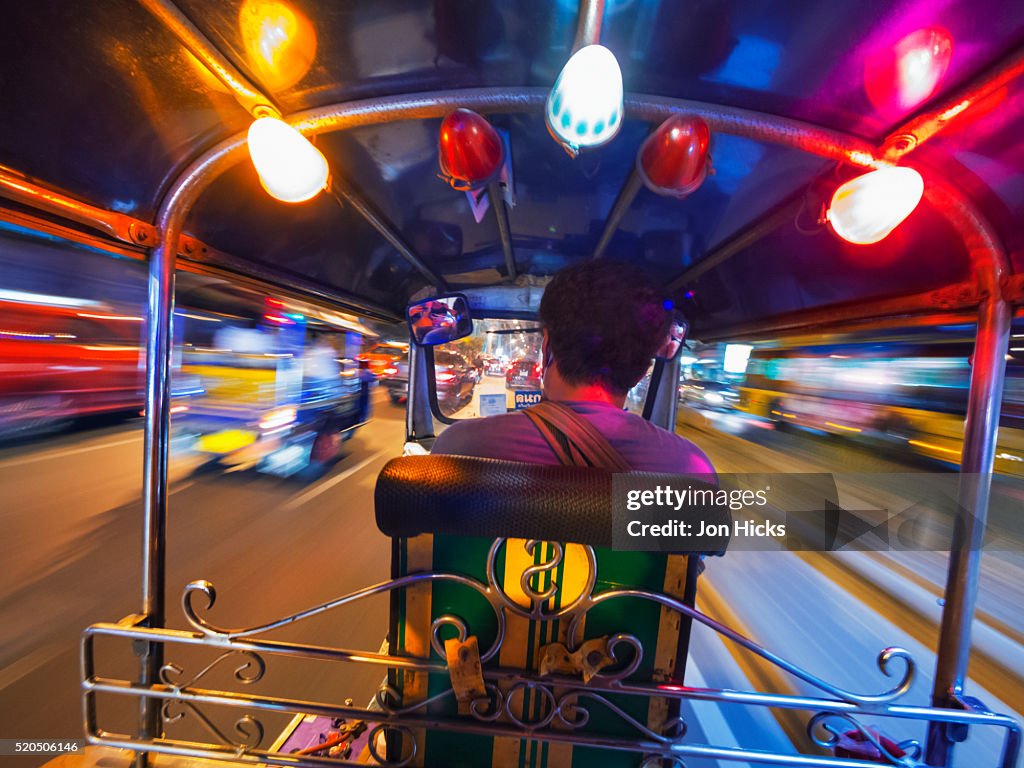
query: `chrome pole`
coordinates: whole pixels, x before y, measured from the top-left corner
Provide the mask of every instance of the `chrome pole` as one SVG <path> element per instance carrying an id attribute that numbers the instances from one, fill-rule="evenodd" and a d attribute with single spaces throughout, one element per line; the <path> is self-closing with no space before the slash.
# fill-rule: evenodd
<path id="1" fill-rule="evenodd" d="M 617 230 L 624 216 L 631 206 L 643 183 L 642 179 L 638 171 L 634 168 L 623 185 L 611 211 L 608 216 L 600 239 L 594 250 L 592 258 L 596 260 L 602 258 L 614 234 Z"/>
<path id="2" fill-rule="evenodd" d="M 0 198 L 6 198 L 18 203 L 86 226 L 123 242 L 151 247 L 156 238 L 155 229 L 148 223 L 123 214 L 96 207 L 44 186 L 7 168 L 0 166 Z"/>
<path id="3" fill-rule="evenodd" d="M 242 107 L 252 114 L 264 111 L 271 113 L 279 113 L 277 106 L 271 97 L 264 93 L 242 73 L 237 68 L 171 0 L 139 0 L 140 4 L 149 10 L 203 65 L 210 72 L 233 93 L 235 98 Z"/>
<path id="4" fill-rule="evenodd" d="M 644 417 L 656 425 L 671 432 L 675 432 L 677 418 L 680 365 L 679 354 L 671 360 L 658 360 L 655 364 L 655 370 L 657 374 L 657 382 L 653 375 L 644 405 Z"/>
<path id="5" fill-rule="evenodd" d="M 349 204 L 411 265 L 417 269 L 429 283 L 442 292 L 449 289 L 442 276 L 429 267 L 412 249 L 395 227 L 383 216 L 348 182 L 335 177 L 331 181 L 330 191 L 333 195 Z"/>
<path id="6" fill-rule="evenodd" d="M 488 186 L 488 193 L 497 224 L 505 262 L 508 280 L 514 280 L 518 275 L 512 243 L 508 213 L 500 183 L 493 180 Z"/>
<path id="7" fill-rule="evenodd" d="M 965 199 L 946 186 L 931 189 L 929 198 L 932 205 L 942 206 L 948 218 L 959 230 L 973 262 L 982 294 L 968 396 L 960 470 L 957 517 L 952 538 L 932 697 L 933 706 L 959 709 L 964 707 L 962 698 L 970 657 L 970 642 L 991 487 L 1012 316 L 1012 308 L 1002 294 L 1002 280 L 1010 271 L 1006 251 L 990 226 Z M 966 738 L 966 729 L 933 722 L 929 727 L 925 757 L 928 765 L 944 767 L 951 761 L 954 744 Z"/>
<path id="8" fill-rule="evenodd" d="M 590 45 L 599 44 L 604 8 L 604 0 L 581 0 L 576 38 L 574 50 Z"/>
<path id="9" fill-rule="evenodd" d="M 1000 296 L 992 296 L 981 305 L 971 376 L 964 435 L 957 517 L 955 522 L 946 584 L 932 699 L 933 706 L 960 708 L 970 657 L 971 626 L 973 621 L 987 517 L 1006 364 L 1005 357 L 1009 342 L 1012 313 L 1010 305 Z M 948 725 L 932 723 L 929 728 L 926 761 L 930 766 L 948 766 L 954 744 L 966 738 L 965 729 L 951 729 Z"/>
<path id="10" fill-rule="evenodd" d="M 164 627 L 166 618 L 165 610 L 167 480 L 170 430 L 170 398 L 174 285 L 175 249 L 169 245 L 177 241 L 176 237 L 162 240 L 161 244 L 151 252 L 149 261 L 148 288 L 143 487 L 142 610 L 146 627 Z M 141 683 L 147 686 L 157 683 L 159 671 L 163 663 L 162 645 L 150 643 L 141 649 Z M 140 705 L 140 734 L 149 740 L 160 736 L 160 709 L 156 702 L 145 698 Z M 147 762 L 146 752 L 136 755 L 136 767 L 143 768 Z"/>
<path id="11" fill-rule="evenodd" d="M 987 98 L 1009 83 L 1024 74 L 1024 45 L 1018 45 L 989 67 L 958 87 L 943 94 L 941 98 L 929 104 L 927 108 L 893 130 L 882 143 L 880 154 L 890 161 L 895 161 L 904 155 L 915 150 L 922 144 L 953 125 L 966 119 L 971 106 Z"/>

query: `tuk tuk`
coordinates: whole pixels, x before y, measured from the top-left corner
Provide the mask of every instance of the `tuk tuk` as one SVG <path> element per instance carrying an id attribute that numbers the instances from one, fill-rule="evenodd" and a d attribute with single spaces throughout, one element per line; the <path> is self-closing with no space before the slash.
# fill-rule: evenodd
<path id="1" fill-rule="evenodd" d="M 243 318 L 241 324 L 209 314 L 181 316 L 182 325 L 214 326 L 216 330 L 192 341 L 183 341 L 177 378 L 190 383 L 189 395 L 177 397 L 175 429 L 177 444 L 204 458 L 206 464 L 235 469 L 249 468 L 282 477 L 323 472 L 336 457 L 340 446 L 371 418 L 369 383 L 353 357 L 346 357 L 347 334 L 360 338 L 376 334 L 353 319 L 302 305 L 271 299 L 270 311 Z"/>
<path id="2" fill-rule="evenodd" d="M 1014 714 L 992 711 L 967 685 L 973 623 L 1014 315 L 1024 300 L 1022 159 L 1016 138 L 1024 119 L 1024 8 L 989 0 L 941 4 L 696 2 L 629 0 L 332 3 L 327 0 L 118 0 L 97 5 L 44 0 L 5 9 L 4 117 L 0 123 L 0 218 L 20 227 L 146 263 L 148 270 L 141 597 L 137 614 L 104 617 L 84 630 L 81 650 L 85 764 L 175 764 L 205 758 L 247 765 L 629 766 L 758 764 L 833 767 L 1018 765 L 1022 732 Z M 830 683 L 803 665 L 801 647 L 768 648 L 696 606 L 706 550 L 641 552 L 614 546 L 614 498 L 627 473 L 427 454 L 437 433 L 459 415 L 439 407 L 435 351 L 478 330 L 535 333 L 539 302 L 550 275 L 569 262 L 615 258 L 640 264 L 659 280 L 680 324 L 653 364 L 640 411 L 660 428 L 678 429 L 681 338 L 753 343 L 805 334 L 853 334 L 884 327 L 972 326 L 964 425 L 955 440 L 960 522 L 951 535 L 931 701 L 922 705 L 905 699 L 918 668 L 910 650 L 887 646 L 873 660 L 843 655 L 844 667 L 864 670 L 858 687 Z M 239 627 L 217 623 L 215 585 L 199 574 L 168 604 L 166 576 L 176 276 L 179 270 L 230 280 L 288 301 L 408 328 L 404 455 L 389 462 L 376 481 L 377 528 L 391 540 L 391 579 L 269 620 L 250 603 L 252 619 Z M 686 671 L 694 625 L 801 685 L 797 692 L 719 687 Z M 351 649 L 342 637 L 299 643 L 274 633 L 318 616 L 346 612 L 375 595 L 390 600 L 382 647 Z M 364 665 L 380 671 L 381 687 L 370 702 L 288 696 L 267 685 L 303 665 L 317 675 Z M 687 729 L 701 706 L 720 721 L 797 711 L 807 736 L 785 749 L 756 729 L 738 742 Z M 476 394 L 515 398 L 541 374 L 520 381 L 477 375 Z M 116 728 L 105 721 L 108 701 L 131 703 L 134 729 Z M 997 746 L 983 755 L 963 740 L 981 731 Z M 916 739 L 889 738 L 892 723 L 917 726 Z M 275 400 L 271 429 L 294 416 Z M 175 601 L 189 629 L 168 628 Z M 276 734 L 264 722 L 285 715 L 290 724 Z M 537 366 L 536 348 L 515 353 Z"/>

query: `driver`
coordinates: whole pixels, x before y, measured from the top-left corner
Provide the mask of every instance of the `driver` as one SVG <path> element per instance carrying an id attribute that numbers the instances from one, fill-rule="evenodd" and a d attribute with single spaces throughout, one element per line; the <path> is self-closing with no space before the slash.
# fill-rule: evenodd
<path id="1" fill-rule="evenodd" d="M 610 260 L 598 260 L 572 265 L 555 274 L 544 291 L 539 313 L 543 328 L 543 398 L 571 409 L 599 432 L 632 470 L 684 474 L 711 474 L 715 472 L 707 456 L 691 442 L 623 409 L 627 392 L 643 378 L 657 350 L 664 344 L 673 317 L 661 293 L 634 265 Z M 524 411 L 456 422 L 445 429 L 436 440 L 431 452 L 545 464 L 563 463 L 537 425 Z"/>

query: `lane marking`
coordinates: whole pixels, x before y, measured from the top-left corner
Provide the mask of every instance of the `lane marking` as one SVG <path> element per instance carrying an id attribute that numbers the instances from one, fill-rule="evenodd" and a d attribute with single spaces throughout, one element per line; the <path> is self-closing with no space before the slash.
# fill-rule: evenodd
<path id="1" fill-rule="evenodd" d="M 791 696 L 801 696 L 802 692 L 791 681 L 780 668 L 735 643 L 723 638 L 725 648 L 755 691 L 769 691 Z M 702 609 L 705 614 L 730 628 L 739 634 L 756 642 L 760 642 L 706 578 L 697 593 L 698 609 Z M 769 708 L 770 713 L 778 723 L 784 734 L 797 750 L 807 755 L 826 755 L 830 753 L 810 743 L 806 731 L 806 720 L 798 710 L 774 708 Z"/>
<path id="2" fill-rule="evenodd" d="M 709 743 L 736 749 L 746 749 L 739 741 L 724 714 L 719 703 L 708 702 L 708 706 L 699 708 L 693 705 L 699 702 L 690 702 L 691 710 L 698 721 Z M 687 661 L 687 686 L 699 688 L 710 688 L 698 665 L 695 658 L 691 655 Z M 729 764 L 740 768 L 750 768 L 750 763 L 737 761 Z"/>
<path id="3" fill-rule="evenodd" d="M 0 690 L 4 690 L 69 650 L 65 643 L 53 643 L 38 648 L 16 660 L 16 661 L 0 670 Z"/>
<path id="4" fill-rule="evenodd" d="M 293 497 L 283 504 L 281 508 L 286 511 L 294 510 L 338 484 L 386 454 L 394 454 L 394 449 L 387 448 L 381 450 L 341 473 L 324 481 L 299 495 Z"/>
<path id="5" fill-rule="evenodd" d="M 54 458 L 60 458 L 71 455 L 138 442 L 143 439 L 141 433 L 133 438 L 70 449 L 56 450 L 18 459 L 8 460 L 0 460 L 0 470 Z"/>
<path id="6" fill-rule="evenodd" d="M 922 613 L 915 607 L 866 578 L 840 559 L 828 557 L 822 552 L 798 551 L 793 553 L 864 606 L 899 628 L 930 651 L 935 654 L 939 626 L 932 618 Z M 1019 671 L 1010 668 L 1002 661 L 975 647 L 970 652 L 971 662 L 968 678 L 996 696 L 1014 712 L 1024 711 L 1024 678 Z"/>
<path id="7" fill-rule="evenodd" d="M 169 490 L 167 495 L 170 496 L 191 487 L 196 483 L 190 480 L 182 483 L 173 489 L 174 490 Z"/>
<path id="8" fill-rule="evenodd" d="M 902 564 L 875 552 L 868 551 L 864 553 L 881 567 L 891 570 L 898 576 L 914 584 L 934 597 L 941 599 L 945 596 L 942 587 L 923 577 Z M 1024 646 L 1024 633 L 983 610 L 975 609 L 975 621 L 988 625 L 994 631 L 1007 637 L 1019 645 Z M 867 576 L 861 576 L 866 580 Z"/>

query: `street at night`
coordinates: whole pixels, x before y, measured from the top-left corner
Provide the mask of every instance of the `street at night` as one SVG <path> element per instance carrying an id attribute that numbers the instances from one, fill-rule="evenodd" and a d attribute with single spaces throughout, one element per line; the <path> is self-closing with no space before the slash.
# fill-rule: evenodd
<path id="1" fill-rule="evenodd" d="M 0 458 L 0 485 L 5 501 L 0 536 L 11 543 L 2 605 L 3 653 L 0 686 L 5 732 L 77 738 L 81 727 L 78 653 L 81 629 L 92 622 L 117 620 L 138 610 L 137 584 L 142 538 L 138 482 L 142 439 L 138 421 L 100 425 L 4 448 Z M 173 461 L 170 490 L 168 577 L 169 626 L 186 627 L 178 600 L 185 584 L 201 577 L 216 585 L 218 598 L 210 617 L 222 626 L 268 622 L 388 578 L 390 545 L 373 524 L 373 490 L 377 473 L 387 460 L 402 453 L 405 412 L 376 390 L 373 421 L 345 444 L 343 458 L 324 476 L 309 483 L 244 472 L 206 470 L 186 454 Z M 875 656 L 885 646 L 898 645 L 912 652 L 919 669 L 909 700 L 926 704 L 937 633 L 944 558 L 940 553 L 854 553 L 734 552 L 708 560 L 698 605 L 709 613 L 834 684 L 859 692 L 882 691 L 891 681 L 875 668 Z M 937 470 L 921 462 L 880 456 L 854 444 L 800 432 L 779 433 L 735 414 L 682 409 L 679 430 L 707 452 L 721 472 L 760 471 L 814 472 L 838 464 L 850 472 L 881 474 Z M 970 675 L 991 707 L 1020 712 L 1024 707 L 1024 594 L 1021 558 L 1005 555 L 985 559 Z M 786 693 L 813 691 L 697 627 L 686 675 L 689 684 L 748 689 L 752 684 Z M 387 598 L 376 597 L 295 626 L 289 640 L 375 651 L 387 632 Z M 801 716 L 694 705 L 697 727 L 710 738 L 748 744 L 752 735 L 767 748 L 803 738 Z M 383 678 L 373 666 L 346 665 L 346 676 L 314 674 L 309 668 L 278 682 L 283 693 L 310 700 L 340 695 L 367 702 Z M 480 392 L 503 392 L 500 379 L 484 377 Z M 896 738 L 912 737 L 913 729 L 895 727 L 888 730 Z M 993 739 L 977 746 L 994 757 L 997 745 Z"/>

